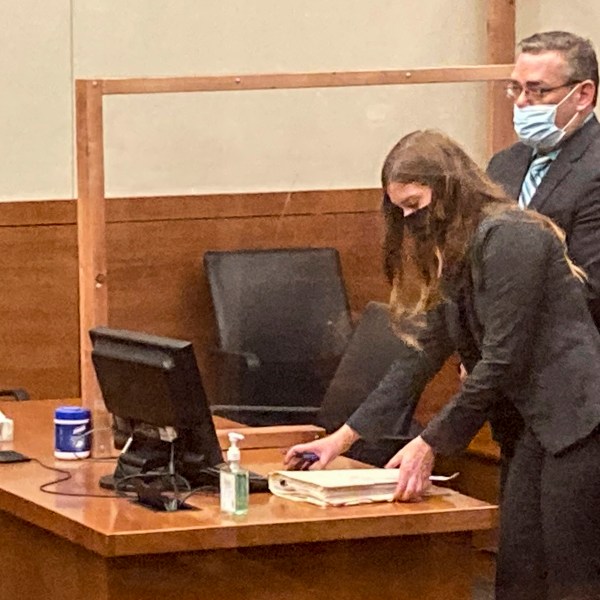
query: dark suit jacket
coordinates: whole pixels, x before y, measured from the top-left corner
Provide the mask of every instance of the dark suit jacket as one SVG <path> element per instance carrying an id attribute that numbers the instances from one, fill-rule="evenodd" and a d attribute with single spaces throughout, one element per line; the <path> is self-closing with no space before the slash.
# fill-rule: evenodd
<path id="1" fill-rule="evenodd" d="M 582 285 L 572 274 L 564 257 L 562 245 L 552 231 L 533 221 L 527 211 L 510 210 L 483 220 L 472 242 L 464 284 L 458 287 L 451 300 L 431 315 L 420 339 L 423 349 L 396 362 L 379 387 L 349 419 L 347 424 L 365 438 L 376 440 L 389 430 L 391 414 L 396 421 L 399 410 L 412 410 L 406 399 L 418 397 L 423 387 L 453 351 L 475 347 L 478 356 L 466 356 L 472 368 L 460 391 L 428 425 L 421 436 L 438 452 L 450 453 L 464 448 L 488 418 L 497 403 L 507 403 L 517 408 L 525 423 L 534 433 L 546 450 L 556 454 L 585 437 L 600 424 L 600 335 L 594 326 L 586 306 Z"/>
<path id="2" fill-rule="evenodd" d="M 588 276 L 587 293 L 588 304 L 596 325 L 600 330 L 600 125 L 594 116 L 561 145 L 561 152 L 553 162 L 532 199 L 530 207 L 551 218 L 565 231 L 570 255 L 574 262 L 585 270 Z M 532 156 L 532 150 L 521 142 L 495 155 L 488 166 L 488 173 L 492 179 L 501 185 L 510 197 L 517 199 Z"/>

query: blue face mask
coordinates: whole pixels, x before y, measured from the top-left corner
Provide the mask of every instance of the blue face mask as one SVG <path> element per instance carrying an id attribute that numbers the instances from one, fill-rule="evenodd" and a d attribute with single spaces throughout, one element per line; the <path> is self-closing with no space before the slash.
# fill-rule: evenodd
<path id="1" fill-rule="evenodd" d="M 568 127 L 578 115 L 577 111 L 563 129 L 558 127 L 555 123 L 557 108 L 573 93 L 574 89 L 558 104 L 545 104 L 531 105 L 521 108 L 515 104 L 513 111 L 513 122 L 515 131 L 521 142 L 537 150 L 548 151 L 554 149 L 564 138 Z"/>

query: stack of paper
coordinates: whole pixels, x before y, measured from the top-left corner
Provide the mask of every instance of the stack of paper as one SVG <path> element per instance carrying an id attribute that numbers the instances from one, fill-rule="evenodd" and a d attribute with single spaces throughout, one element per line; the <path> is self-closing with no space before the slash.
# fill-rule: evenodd
<path id="1" fill-rule="evenodd" d="M 392 501 L 398 478 L 398 469 L 384 469 L 370 468 L 368 469 L 318 470 L 312 471 L 277 471 L 269 474 L 269 488 L 272 493 L 277 496 L 297 501 L 305 501 L 321 506 L 341 506 L 375 502 Z M 431 486 L 424 495 L 440 495 L 456 493 L 449 489 Z M 441 480 L 447 481 L 455 476 L 435 478 Z"/>

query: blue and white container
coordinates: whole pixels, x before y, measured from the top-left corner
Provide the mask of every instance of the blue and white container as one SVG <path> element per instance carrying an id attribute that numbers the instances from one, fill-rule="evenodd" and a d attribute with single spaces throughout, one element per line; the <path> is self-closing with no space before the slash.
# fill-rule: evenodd
<path id="1" fill-rule="evenodd" d="M 66 460 L 73 460 L 86 458 L 90 456 L 91 442 L 91 412 L 89 409 L 72 406 L 65 406 L 56 408 L 54 417 L 55 433 L 55 444 L 54 455 L 57 459 Z"/>

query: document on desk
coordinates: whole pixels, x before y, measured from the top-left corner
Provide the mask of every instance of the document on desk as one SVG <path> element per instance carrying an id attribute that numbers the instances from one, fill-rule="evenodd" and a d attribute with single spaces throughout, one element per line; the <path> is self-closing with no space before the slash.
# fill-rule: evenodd
<path id="1" fill-rule="evenodd" d="M 303 501 L 322 506 L 344 506 L 377 502 L 391 502 L 398 478 L 398 469 L 353 469 L 302 471 L 276 471 L 269 474 L 269 490 L 276 496 L 296 501 Z M 453 490 L 432 485 L 423 496 L 456 494 Z M 434 476 L 439 481 L 447 481 L 455 476 L 446 477 Z"/>

